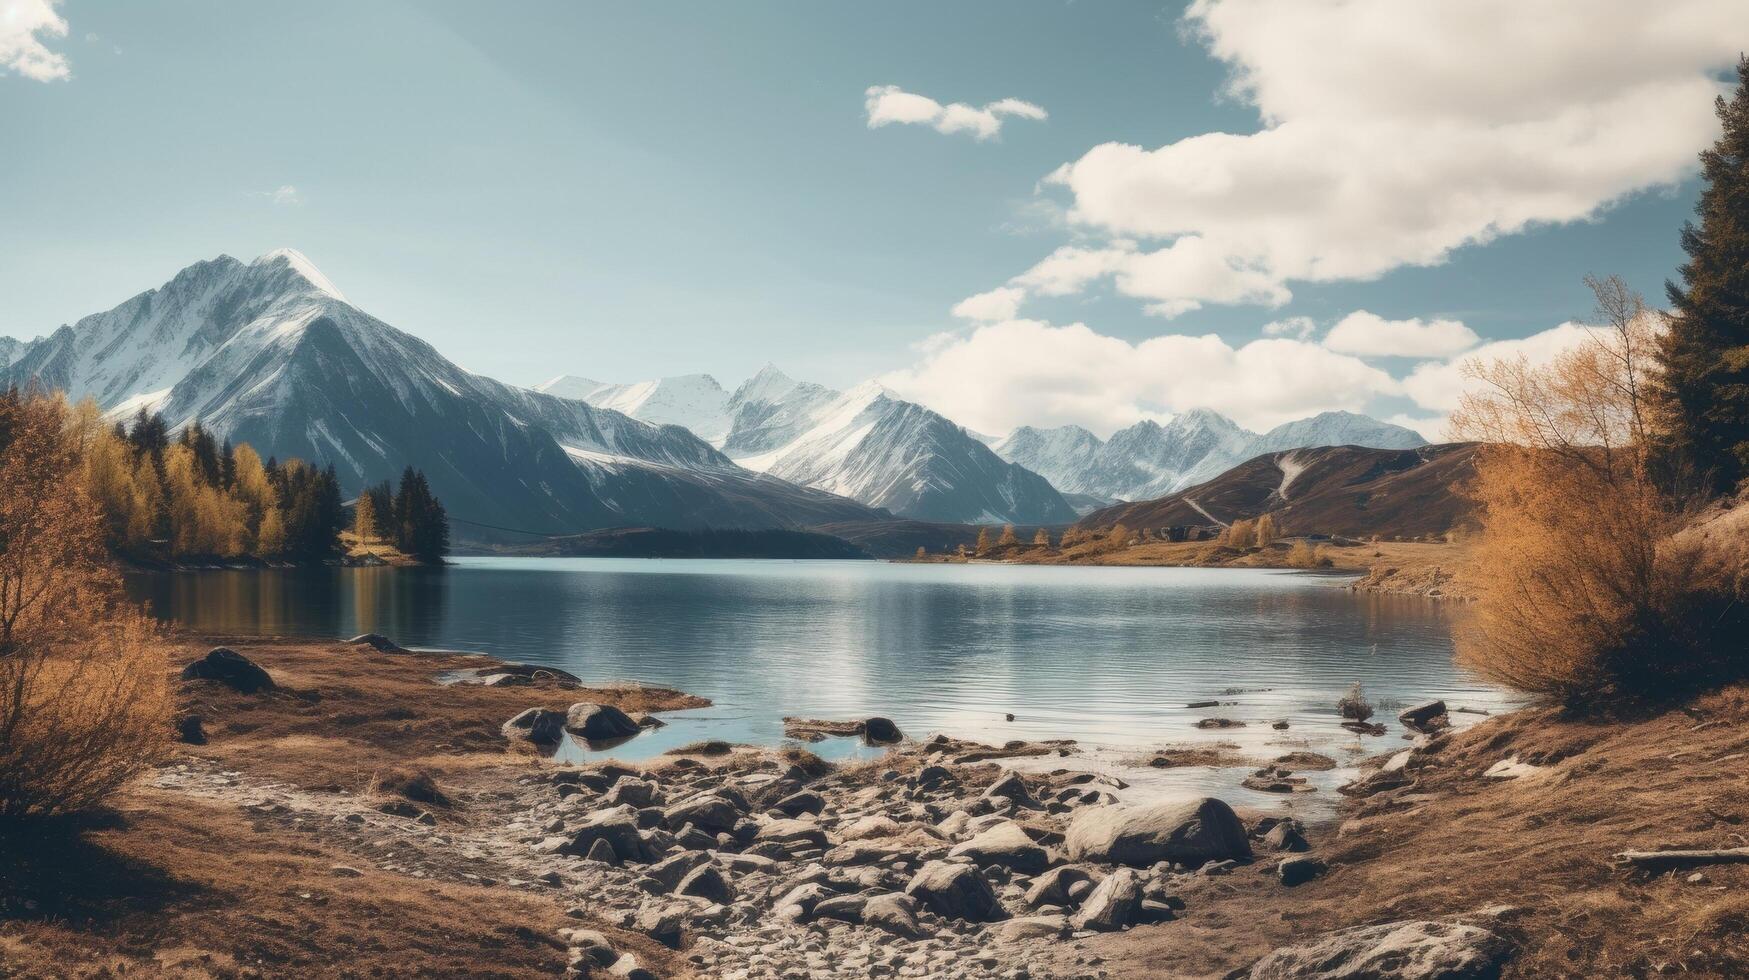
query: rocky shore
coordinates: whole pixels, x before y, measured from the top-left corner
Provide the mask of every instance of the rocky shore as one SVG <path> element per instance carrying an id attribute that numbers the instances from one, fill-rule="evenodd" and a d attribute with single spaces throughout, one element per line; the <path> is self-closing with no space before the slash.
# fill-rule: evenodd
<path id="1" fill-rule="evenodd" d="M 1744 950 L 1727 928 L 1749 869 L 1737 865 L 1656 876 L 1613 868 L 1614 851 L 1729 846 L 1749 798 L 1710 775 L 1747 747 L 1741 694 L 1633 726 L 1576 726 L 1530 711 L 1451 733 L 1433 704 L 1405 710 L 1418 742 L 1368 761 L 1336 820 L 1312 825 L 1203 798 L 1126 803 L 1122 778 L 1074 767 L 1075 746 L 1057 741 L 983 745 L 937 736 L 908 737 L 885 719 L 789 720 L 799 737 L 877 738 L 893 747 L 873 761 L 832 766 L 805 749 L 693 744 L 639 764 L 551 762 L 543 741 L 634 736 L 670 709 L 701 703 L 677 692 L 642 687 L 586 688 L 562 672 L 453 655 L 410 653 L 379 637 L 354 644 L 239 643 L 216 655 L 191 642 L 178 660 L 185 743 L 178 757 L 117 805 L 123 823 L 86 835 L 101 852 L 178 884 L 148 901 L 127 890 L 98 899 L 56 894 L 57 882 L 97 880 L 88 869 L 37 882 L 28 898 L 0 893 L 0 954 L 16 976 L 98 975 L 124 969 L 202 976 L 409 974 L 760 977 L 1471 977 L 1663 973 L 1728 976 Z M 1252 772 L 1248 779 L 1298 793 L 1295 773 L 1330 764 L 1309 754 Z M 1582 951 L 1566 938 L 1578 914 L 1606 933 Z M 1686 949 L 1659 946 L 1683 922 Z M 1218 754 L 1173 763 L 1222 765 Z"/>

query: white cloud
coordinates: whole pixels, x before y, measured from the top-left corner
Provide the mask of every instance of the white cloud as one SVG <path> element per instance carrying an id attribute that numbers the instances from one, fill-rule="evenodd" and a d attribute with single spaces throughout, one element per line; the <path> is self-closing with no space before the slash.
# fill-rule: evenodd
<path id="1" fill-rule="evenodd" d="M 1110 277 L 1119 293 L 1148 301 L 1147 312 L 1169 318 L 1200 308 L 1204 302 L 1243 303 L 1278 306 L 1290 299 L 1289 292 L 1260 269 L 1243 265 L 1217 252 L 1200 236 L 1184 236 L 1167 247 L 1150 252 L 1138 251 L 1130 241 L 1119 241 L 1106 248 L 1063 246 L 1010 282 L 1043 296 L 1061 296 L 1077 293 L 1096 280 Z"/>
<path id="2" fill-rule="evenodd" d="M 295 185 L 286 184 L 267 191 L 255 192 L 257 196 L 265 197 L 277 205 L 301 205 L 303 201 L 300 191 Z"/>
<path id="3" fill-rule="evenodd" d="M 1419 358 L 1449 357 L 1469 349 L 1479 343 L 1479 337 L 1462 322 L 1446 319 L 1424 320 L 1420 319 L 1388 320 L 1365 310 L 1357 310 L 1340 320 L 1325 337 L 1323 345 L 1334 351 L 1362 356 L 1393 356 Z"/>
<path id="4" fill-rule="evenodd" d="M 891 124 L 915 124 L 928 125 L 945 134 L 969 132 L 978 140 L 987 140 L 999 134 L 1005 117 L 1041 120 L 1048 118 L 1047 112 L 1037 105 L 1014 98 L 1005 98 L 977 107 L 962 103 L 944 105 L 928 97 L 903 91 L 895 85 L 869 87 L 864 94 L 868 128 L 872 129 Z"/>
<path id="5" fill-rule="evenodd" d="M 1483 363 L 1523 356 L 1533 365 L 1547 364 L 1563 351 L 1571 349 L 1586 341 L 1595 328 L 1572 322 L 1567 322 L 1524 338 L 1491 342 L 1450 360 L 1419 365 L 1403 381 L 1403 390 L 1417 405 L 1427 410 L 1448 413 L 1457 408 L 1464 392 L 1474 384 L 1464 377 L 1463 365 L 1472 361 Z"/>
<path id="6" fill-rule="evenodd" d="M 1098 145 L 1046 178 L 1071 196 L 1070 221 L 1127 244 L 1079 249 L 1106 262 L 1106 272 L 1073 279 L 1039 277 L 1071 292 L 1111 274 L 1119 291 L 1151 301 L 1153 312 L 1169 314 L 1210 302 L 1278 304 L 1288 299 L 1290 282 L 1369 279 L 1405 265 L 1437 265 L 1455 248 L 1516 233 L 1536 224 L 1585 221 L 1629 193 L 1676 182 L 1694 169 L 1696 152 L 1718 132 L 1711 102 L 1723 85 L 1715 76 L 1749 43 L 1743 0 L 1547 0 L 1531 5 L 1511 0 L 1195 0 L 1184 22 L 1232 70 L 1231 94 L 1257 108 L 1264 128 L 1251 134 L 1205 133 L 1152 149 L 1117 142 Z M 1115 268 L 1133 269 L 1126 284 Z"/>
<path id="7" fill-rule="evenodd" d="M 953 307 L 952 312 L 954 316 L 979 322 L 993 322 L 1014 319 L 1026 292 L 1018 287 L 999 287 L 994 289 L 968 297 Z"/>
<path id="8" fill-rule="evenodd" d="M 1317 323 L 1313 318 L 1306 316 L 1293 316 L 1266 323 L 1261 330 L 1265 336 L 1276 337 L 1289 337 L 1301 340 L 1307 339 L 1317 331 Z"/>
<path id="9" fill-rule="evenodd" d="M 44 38 L 67 37 L 69 24 L 55 11 L 56 0 L 0 0 L 0 73 L 9 70 L 36 81 L 64 80 L 70 77 L 70 68 L 65 55 L 49 50 L 43 43 Z"/>
<path id="10" fill-rule="evenodd" d="M 1047 425 L 1078 424 L 1103 434 L 1145 418 L 1201 407 L 1215 408 L 1245 425 L 1261 428 L 1331 409 L 1364 410 L 1375 396 L 1400 394 L 1399 382 L 1360 360 L 1307 342 L 1282 338 L 1260 339 L 1235 349 L 1216 335 L 1163 334 L 1137 343 L 1099 334 L 1082 323 L 1060 326 L 1034 320 L 1012 320 L 980 326 L 967 334 L 934 337 L 918 364 L 880 378 L 888 387 L 980 432 L 1006 432 L 1021 424 Z"/>

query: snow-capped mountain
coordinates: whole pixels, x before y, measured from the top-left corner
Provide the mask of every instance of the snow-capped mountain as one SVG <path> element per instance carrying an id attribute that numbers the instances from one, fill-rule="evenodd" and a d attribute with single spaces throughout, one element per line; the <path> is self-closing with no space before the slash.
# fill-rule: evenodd
<path id="1" fill-rule="evenodd" d="M 562 375 L 537 386 L 536 391 L 566 398 L 581 400 L 597 407 L 617 411 L 636 419 L 660 425 L 681 425 L 708 442 L 719 445 L 729 430 L 730 420 L 727 411 L 730 396 L 712 376 L 704 374 L 692 374 L 629 384 L 612 384 L 570 375 Z"/>
<path id="2" fill-rule="evenodd" d="M 348 489 L 395 476 L 406 465 L 421 467 L 457 522 L 457 537 L 486 537 L 478 523 L 561 534 L 636 523 L 672 527 L 787 527 L 884 516 L 864 505 L 743 469 L 683 427 L 653 425 L 579 401 L 521 389 L 463 371 L 425 343 L 355 308 L 302 254 L 282 249 L 245 264 L 227 256 L 190 266 L 164 285 L 31 343 L 0 375 L 0 385 L 35 381 L 86 398 L 118 416 L 143 408 L 161 412 L 174 427 L 198 420 L 217 434 L 254 445 L 263 454 L 334 463 Z"/>
<path id="3" fill-rule="evenodd" d="M 725 448 L 743 465 L 794 482 L 840 494 L 906 517 L 940 522 L 1047 524 L 1073 521 L 1075 512 L 1043 476 L 1004 460 L 949 419 L 898 397 L 872 381 L 843 393 L 791 380 L 768 367 L 735 394 L 739 404 Z"/>
<path id="4" fill-rule="evenodd" d="M 9 366 L 23 355 L 28 345 L 27 342 L 6 336 L 0 336 L 0 368 L 4 368 Z"/>
<path id="5" fill-rule="evenodd" d="M 1039 524 L 1069 522 L 1076 514 L 1044 478 L 996 456 L 984 443 L 944 417 L 902 400 L 872 382 L 845 392 L 791 378 L 770 364 L 729 394 L 704 374 L 627 384 L 606 384 L 566 375 L 540 386 L 542 392 L 567 395 L 649 421 L 669 421 L 690 427 L 742 466 L 791 482 L 849 497 L 906 517 L 942 522 Z"/>
<path id="6" fill-rule="evenodd" d="M 1251 458 L 1267 453 L 1319 446 L 1351 445 L 1385 449 L 1411 449 L 1427 443 L 1414 431 L 1348 412 L 1329 412 L 1279 426 L 1261 435 L 1249 432 L 1217 412 L 1197 408 L 1176 416 L 1164 425 L 1146 419 L 1118 432 L 1103 442 L 1086 430 L 1072 425 L 1046 430 L 1023 426 L 995 444 L 997 454 L 1041 473 L 1061 490 L 1109 499 L 1134 501 L 1158 498 L 1212 478 Z"/>

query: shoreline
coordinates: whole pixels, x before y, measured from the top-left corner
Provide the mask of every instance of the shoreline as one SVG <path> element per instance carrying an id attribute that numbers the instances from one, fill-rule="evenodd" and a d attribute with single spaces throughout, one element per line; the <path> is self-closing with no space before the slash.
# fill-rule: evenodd
<path id="1" fill-rule="evenodd" d="M 1366 759 L 1333 818 L 1303 823 L 1240 808 L 1234 861 L 1181 855 L 1125 869 L 1076 846 L 1125 787 L 1123 780 L 1061 766 L 1074 746 L 1040 741 L 993 748 L 939 736 L 902 742 L 880 759 L 833 766 L 805 751 L 699 744 L 630 766 L 602 760 L 556 765 L 499 730 L 524 708 L 591 700 L 639 715 L 704 703 L 670 688 L 582 688 L 552 674 L 505 682 L 516 666 L 482 654 L 382 651 L 363 643 L 181 635 L 174 637 L 173 670 L 223 641 L 267 670 L 276 687 L 248 695 L 211 681 L 176 681 L 181 712 L 201 715 L 206 744 L 187 745 L 114 803 L 122 823 L 90 830 L 71 858 L 152 870 L 124 895 L 53 896 L 56 881 L 99 880 L 70 868 L 26 897 L 6 895 L 0 954 L 27 976 L 61 974 L 72 964 L 192 965 L 193 975 L 248 975 L 247 963 L 274 964 L 266 973 L 370 968 L 512 976 L 559 972 L 662 976 L 947 975 L 1023 977 L 1225 976 L 1277 947 L 1384 920 L 1462 922 L 1511 946 L 1507 976 L 1532 976 L 1553 963 L 1598 966 L 1718 897 L 1708 884 L 1622 881 L 1607 866 L 1609 852 L 1647 845 L 1716 846 L 1719 835 L 1684 818 L 1712 794 L 1707 768 L 1742 756 L 1749 694 L 1726 692 L 1682 711 L 1615 725 L 1581 725 L 1529 708 Z M 1574 908 L 1611 922 L 1612 935 L 1571 962 L 1561 932 Z M 1742 942 L 1702 929 L 1694 942 L 1733 962 Z M 118 944 L 115 936 L 150 923 L 156 938 L 142 946 Z M 1583 824 L 1543 817 L 1574 809 L 1615 813 Z M 441 685 L 438 674 L 462 669 L 497 682 Z M 1720 867 L 1704 877 L 1737 889 L 1749 871 Z M 1307 884 L 1283 885 L 1284 860 L 1312 874 Z M 398 910 L 389 932 L 359 903 Z M 1171 761 L 1188 765 L 1236 761 L 1192 752 Z M 1742 808 L 1713 800 L 1722 821 Z M 1513 778 L 1485 774 L 1510 760 Z"/>

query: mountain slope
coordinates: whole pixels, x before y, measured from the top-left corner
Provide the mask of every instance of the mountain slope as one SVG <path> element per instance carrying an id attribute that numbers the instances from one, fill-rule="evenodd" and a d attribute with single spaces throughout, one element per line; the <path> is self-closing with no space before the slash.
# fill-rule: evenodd
<path id="1" fill-rule="evenodd" d="M 608 384 L 565 374 L 538 386 L 534 390 L 556 396 L 584 401 L 593 406 L 617 411 L 636 419 L 659 425 L 680 425 L 708 442 L 719 443 L 730 429 L 727 411 L 729 396 L 713 377 L 703 374 L 670 377 L 632 384 Z"/>
<path id="2" fill-rule="evenodd" d="M 419 340 L 357 309 L 299 253 L 280 250 L 246 265 L 228 256 L 190 266 L 166 284 L 30 344 L 21 358 L 0 371 L 0 384 L 36 382 L 92 399 L 116 415 L 143 407 L 162 412 L 174 427 L 198 420 L 217 434 L 253 444 L 262 454 L 333 462 L 348 489 L 397 475 L 405 464 L 422 468 L 458 523 L 458 538 L 480 531 L 473 523 L 560 533 L 631 524 L 689 527 L 781 527 L 882 516 L 862 505 L 742 469 L 684 428 L 655 426 L 576 401 L 520 389 L 465 372 Z"/>
<path id="3" fill-rule="evenodd" d="M 1443 444 L 1410 449 L 1376 449 L 1351 446 L 1304 448 L 1260 455 L 1208 481 L 1157 500 L 1113 506 L 1086 516 L 1076 526 L 1088 529 L 1104 529 L 1120 523 L 1132 528 L 1225 524 L 1270 512 L 1286 534 L 1316 533 L 1355 536 L 1415 537 L 1442 534 L 1468 521 L 1474 506 L 1454 489 L 1470 471 L 1476 447 L 1472 444 Z"/>
<path id="4" fill-rule="evenodd" d="M 1055 524 L 1071 522 L 1076 513 L 1044 477 L 1000 457 L 953 422 L 921 406 L 899 399 L 872 381 L 825 402 L 815 388 L 798 385 L 776 399 L 756 402 L 770 410 L 740 415 L 726 445 L 746 447 L 779 444 L 768 450 L 736 457 L 744 465 L 796 483 L 840 494 L 906 517 L 927 521 L 976 524 L 1002 523 Z"/>

